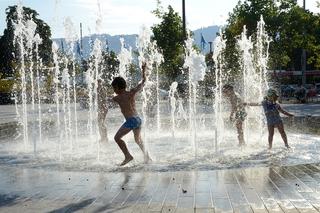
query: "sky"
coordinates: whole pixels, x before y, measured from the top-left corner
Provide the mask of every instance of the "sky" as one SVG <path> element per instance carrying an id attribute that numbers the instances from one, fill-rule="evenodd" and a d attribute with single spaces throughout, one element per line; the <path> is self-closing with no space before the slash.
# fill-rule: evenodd
<path id="1" fill-rule="evenodd" d="M 79 32 L 79 26 L 81 22 L 83 26 L 83 35 L 89 35 L 95 33 L 106 33 L 111 35 L 128 34 L 138 34 L 143 25 L 148 27 L 160 22 L 151 12 L 157 5 L 156 0 L 20 0 L 24 6 L 30 7 L 39 13 L 39 18 L 43 20 L 50 25 L 53 38 L 59 38 L 64 37 L 65 33 L 64 24 L 66 20 L 71 20 L 74 27 L 74 31 Z M 225 24 L 228 17 L 228 13 L 231 12 L 239 0 L 185 0 L 186 4 L 187 27 L 192 30 L 213 25 L 221 25 Z M 5 10 L 7 7 L 18 3 L 18 0 L 0 0 L 0 34 L 1 36 L 6 25 L 5 16 Z M 165 9 L 170 5 L 181 15 L 182 11 L 181 0 L 161 0 L 162 5 Z M 320 9 L 316 7 L 316 0 L 306 0 L 306 8 L 314 12 L 319 13 Z M 298 0 L 300 6 L 304 0 Z"/>

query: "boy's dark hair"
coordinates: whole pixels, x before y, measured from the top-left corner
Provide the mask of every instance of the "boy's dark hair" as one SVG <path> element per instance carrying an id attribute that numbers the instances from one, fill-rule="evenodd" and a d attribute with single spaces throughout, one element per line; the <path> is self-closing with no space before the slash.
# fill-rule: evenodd
<path id="1" fill-rule="evenodd" d="M 111 82 L 112 87 L 117 87 L 119 89 L 126 89 L 126 82 L 124 78 L 120 77 L 115 77 L 112 82 L 112 84 Z"/>

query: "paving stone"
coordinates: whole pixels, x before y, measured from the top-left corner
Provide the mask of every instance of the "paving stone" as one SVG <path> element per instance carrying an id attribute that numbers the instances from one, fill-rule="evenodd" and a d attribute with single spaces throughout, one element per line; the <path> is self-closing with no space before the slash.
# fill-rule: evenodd
<path id="1" fill-rule="evenodd" d="M 292 213 L 305 212 L 320 212 L 320 193 L 318 189 L 320 182 L 320 168 L 318 164 L 262 168 L 251 168 L 228 170 L 204 171 L 149 172 L 142 172 L 130 173 L 126 172 L 110 173 L 82 172 L 50 171 L 43 169 L 28 169 L 16 167 L 0 167 L 0 212 L 83 212 L 119 212 L 123 213 L 156 212 L 256 212 L 288 212 Z"/>

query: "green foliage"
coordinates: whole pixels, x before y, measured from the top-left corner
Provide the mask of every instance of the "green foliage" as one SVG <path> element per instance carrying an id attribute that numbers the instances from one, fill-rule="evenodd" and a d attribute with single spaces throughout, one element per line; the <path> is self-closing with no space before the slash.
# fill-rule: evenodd
<path id="1" fill-rule="evenodd" d="M 16 59 L 15 56 L 19 56 L 19 50 L 14 45 L 14 25 L 17 21 L 17 6 L 9 6 L 6 10 L 6 18 L 7 26 L 4 31 L 3 35 L 0 39 L 0 64 L 4 67 L 0 72 L 7 76 L 12 76 L 14 71 L 13 65 Z M 38 18 L 38 13 L 34 10 L 27 7 L 23 7 L 24 15 L 24 20 L 33 20 L 37 25 L 36 31 L 39 35 L 42 40 L 42 44 L 39 45 L 39 55 L 42 60 L 44 64 L 48 64 L 51 59 L 51 47 L 52 49 L 51 32 L 50 27 L 42 20 Z"/>
<path id="2" fill-rule="evenodd" d="M 101 76 L 104 80 L 110 84 L 112 83 L 113 78 L 119 70 L 119 65 L 120 63 L 115 52 L 107 50 L 108 51 L 103 51 L 102 57 L 103 55 L 102 69 L 101 67 L 102 76 Z"/>
<path id="3" fill-rule="evenodd" d="M 235 75 L 240 66 L 237 60 L 238 53 L 236 47 L 236 39 L 242 31 L 244 25 L 246 25 L 248 36 L 255 38 L 255 34 L 257 23 L 260 19 L 260 15 L 263 15 L 263 18 L 266 24 L 266 30 L 272 41 L 270 44 L 269 69 L 286 69 L 297 70 L 301 69 L 301 52 L 303 48 L 307 50 L 307 69 L 316 69 L 320 68 L 320 37 L 318 36 L 320 32 L 320 17 L 307 10 L 305 10 L 297 5 L 297 1 L 293 0 L 246 0 L 243 2 L 239 2 L 230 15 L 228 20 L 228 24 L 225 30 L 225 35 L 228 40 L 227 43 L 227 50 L 226 54 L 227 58 L 227 66 Z"/>
<path id="4" fill-rule="evenodd" d="M 118 73 L 119 69 L 119 65 L 120 63 L 115 52 L 111 51 L 110 52 L 108 48 L 107 50 L 103 51 L 102 54 L 102 59 L 100 64 L 99 65 L 101 74 L 101 78 L 108 84 L 110 84 L 113 79 L 114 76 Z M 83 70 L 88 70 L 91 63 L 93 63 L 95 55 L 94 57 L 94 55 L 89 58 L 90 59 L 84 60 L 82 62 L 82 66 Z"/>
<path id="5" fill-rule="evenodd" d="M 11 93 L 14 83 L 14 80 L 13 79 L 1 78 L 2 77 L 0 74 L 0 93 Z"/>
<path id="6" fill-rule="evenodd" d="M 205 60 L 207 68 L 206 75 L 205 73 L 204 80 L 200 82 L 199 83 L 200 87 L 204 88 L 205 97 L 210 97 L 212 96 L 212 92 L 211 88 L 215 87 L 215 66 L 213 58 L 213 54 L 212 52 L 207 54 L 206 53 Z"/>
<path id="7" fill-rule="evenodd" d="M 154 15 L 158 18 L 162 18 L 162 17 L 164 13 L 163 6 L 162 8 L 161 1 L 159 0 L 157 0 L 157 8 L 151 12 L 154 14 L 156 14 Z"/>
<path id="8" fill-rule="evenodd" d="M 156 10 L 155 15 L 162 20 L 161 23 L 153 26 L 152 29 L 154 35 L 152 40 L 155 40 L 163 55 L 164 61 L 160 68 L 160 72 L 165 75 L 169 81 L 163 82 L 162 86 L 167 87 L 169 86 L 169 82 L 177 81 L 179 76 L 182 74 L 182 68 L 184 60 L 184 46 L 183 29 L 181 17 L 175 12 L 171 6 L 168 6 L 168 12 L 160 12 L 160 9 Z"/>

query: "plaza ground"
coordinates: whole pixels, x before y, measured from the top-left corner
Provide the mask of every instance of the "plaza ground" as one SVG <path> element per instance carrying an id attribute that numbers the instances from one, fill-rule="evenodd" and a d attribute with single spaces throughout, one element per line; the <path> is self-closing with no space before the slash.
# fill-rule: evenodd
<path id="1" fill-rule="evenodd" d="M 29 166 L 27 168 L 18 163 L 10 166 L 4 162 L 0 167 L 0 212 L 124 212 L 181 212 L 185 213 L 190 212 L 320 212 L 320 163 L 285 166 L 263 166 L 248 168 L 213 170 L 187 170 L 159 172 L 155 171 L 151 172 L 124 172 L 102 172 L 70 171 Z M 316 104 L 284 104 L 282 107 L 300 117 L 320 117 L 320 107 Z M 15 107 L 11 106 L 0 106 L 0 125 L 16 121 Z M 51 113 L 48 108 L 43 107 L 44 112 Z M 85 116 L 85 111 L 79 111 L 80 116 Z M 295 154 L 300 154 L 298 149 Z"/>
<path id="2" fill-rule="evenodd" d="M 69 172 L 19 168 L 0 166 L 0 212 L 129 212 L 213 212 L 320 212 L 320 164 L 309 164 L 292 166 L 251 168 L 226 170 L 200 171 L 161 172 L 117 173 Z"/>

